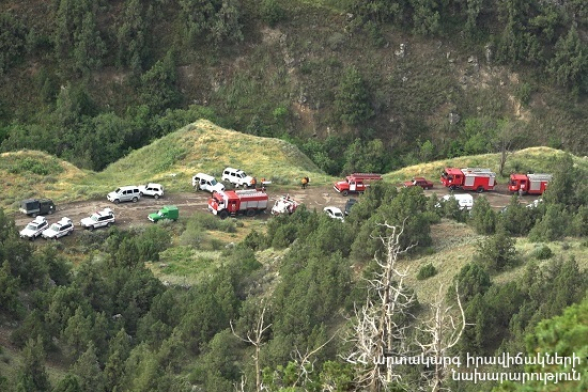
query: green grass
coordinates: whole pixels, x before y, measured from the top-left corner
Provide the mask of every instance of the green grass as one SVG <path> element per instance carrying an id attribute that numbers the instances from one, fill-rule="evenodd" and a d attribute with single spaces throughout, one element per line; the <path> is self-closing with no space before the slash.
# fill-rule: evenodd
<path id="1" fill-rule="evenodd" d="M 157 263 L 148 263 L 147 267 L 151 269 L 156 277 L 165 282 L 166 281 L 172 284 L 184 285 L 182 284 L 192 285 L 213 274 L 222 261 L 221 252 L 215 251 L 201 251 L 185 246 L 176 246 L 166 250 L 160 254 L 160 261 Z"/>

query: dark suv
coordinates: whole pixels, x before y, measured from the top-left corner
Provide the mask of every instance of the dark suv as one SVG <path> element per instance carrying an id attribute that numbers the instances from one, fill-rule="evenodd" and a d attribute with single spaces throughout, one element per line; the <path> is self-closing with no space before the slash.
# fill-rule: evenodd
<path id="1" fill-rule="evenodd" d="M 357 200 L 352 198 L 350 199 L 348 199 L 345 205 L 344 214 L 348 216 L 352 208 L 357 202 Z"/>

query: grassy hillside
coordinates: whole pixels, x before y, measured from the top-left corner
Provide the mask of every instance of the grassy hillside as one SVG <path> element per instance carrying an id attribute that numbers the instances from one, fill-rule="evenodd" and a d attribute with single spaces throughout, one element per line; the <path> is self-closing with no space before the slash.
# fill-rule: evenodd
<path id="1" fill-rule="evenodd" d="M 175 191 L 191 189 L 191 177 L 198 172 L 210 173 L 219 177 L 225 167 L 230 166 L 241 169 L 258 178 L 265 177 L 280 186 L 298 185 L 301 176 L 309 176 L 316 185 L 333 181 L 293 145 L 282 140 L 252 136 L 219 127 L 208 121 L 200 120 L 166 136 L 136 151 L 114 163 L 101 172 L 83 171 L 68 163 L 39 151 L 23 151 L 15 153 L 5 153 L 0 156 L 0 176 L 2 180 L 2 206 L 15 206 L 21 199 L 29 197 L 49 197 L 62 202 L 103 197 L 117 186 L 155 182 L 161 183 L 170 190 Z"/>
<path id="2" fill-rule="evenodd" d="M 409 179 L 415 176 L 423 176 L 434 181 L 438 179 L 444 168 L 449 167 L 456 167 L 460 168 L 473 167 L 489 168 L 498 173 L 500 161 L 500 154 L 486 154 L 448 159 L 410 166 L 387 174 L 383 177 L 388 181 L 393 182 L 401 182 Z M 514 152 L 508 156 L 504 170 L 505 175 L 509 175 L 511 172 L 524 173 L 528 172 L 543 173 L 549 173 L 553 172 L 553 165 L 557 158 L 565 154 L 563 151 L 547 147 L 533 147 Z M 575 156 L 573 158 L 576 166 L 585 171 L 588 171 L 588 159 Z M 498 181 L 504 183 L 506 177 L 499 178 Z"/>

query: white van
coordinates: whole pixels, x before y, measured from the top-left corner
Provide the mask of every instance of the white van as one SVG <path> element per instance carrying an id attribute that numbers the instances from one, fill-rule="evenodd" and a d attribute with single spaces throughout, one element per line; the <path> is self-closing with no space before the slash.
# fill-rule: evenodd
<path id="1" fill-rule="evenodd" d="M 139 187 L 135 186 L 127 186 L 121 187 L 116 189 L 115 191 L 111 192 L 107 195 L 107 199 L 112 202 L 116 204 L 123 202 L 129 201 L 136 202 L 140 199 L 141 193 Z"/>
<path id="2" fill-rule="evenodd" d="M 213 176 L 203 173 L 199 173 L 192 177 L 192 186 L 197 190 L 202 190 L 207 191 L 211 193 L 216 192 L 223 191 L 225 190 L 225 186 L 217 181 Z"/>
<path id="3" fill-rule="evenodd" d="M 469 210 L 472 209 L 474 202 L 473 196 L 470 194 L 449 194 L 449 195 L 442 196 L 441 201 L 446 202 L 452 199 L 452 198 L 457 200 L 461 210 L 465 209 Z M 438 204 L 437 206 L 439 207 L 442 205 Z"/>

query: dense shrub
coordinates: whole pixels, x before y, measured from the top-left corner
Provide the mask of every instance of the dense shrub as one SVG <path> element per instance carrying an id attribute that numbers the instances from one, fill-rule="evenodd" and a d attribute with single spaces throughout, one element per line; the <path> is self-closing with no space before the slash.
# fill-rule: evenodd
<path id="1" fill-rule="evenodd" d="M 429 263 L 429 264 L 422 266 L 419 270 L 417 274 L 417 280 L 424 280 L 433 276 L 437 274 L 437 269 L 434 267 L 432 263 Z"/>

